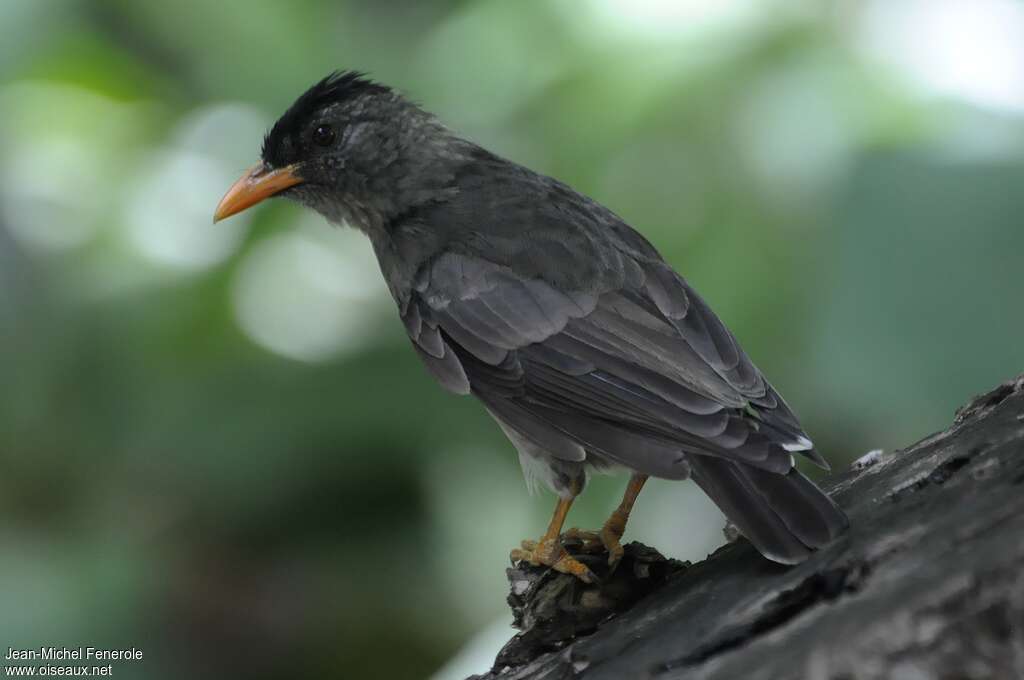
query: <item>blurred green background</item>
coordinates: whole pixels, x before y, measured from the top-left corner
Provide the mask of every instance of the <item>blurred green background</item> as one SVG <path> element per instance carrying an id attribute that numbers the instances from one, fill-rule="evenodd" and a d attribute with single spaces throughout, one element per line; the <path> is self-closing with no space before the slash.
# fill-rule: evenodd
<path id="1" fill-rule="evenodd" d="M 513 450 L 481 409 L 436 387 L 411 351 L 365 241 L 279 200 L 213 227 L 211 211 L 229 184 L 256 159 L 264 130 L 298 93 L 334 68 L 356 68 L 403 90 L 471 139 L 596 197 L 637 227 L 700 289 L 791 403 L 837 468 L 873 447 L 899 447 L 948 424 L 958 403 L 1023 369 L 1021 295 L 1024 199 L 1024 5 L 1014 0 L 908 1 L 570 0 L 543 2 L 207 2 L 3 0 L 0 17 L 0 646 L 133 645 L 145 651 L 142 663 L 115 663 L 115 676 L 139 678 L 453 678 L 484 669 L 510 631 L 504 572 L 509 547 L 543 530 L 553 500 L 527 494 Z M 641 498 L 627 537 L 652 543 L 672 556 L 698 560 L 721 543 L 722 518 L 691 484 L 654 484 Z M 615 504 L 625 480 L 599 477 L 574 510 L 569 523 L 595 527 Z"/>

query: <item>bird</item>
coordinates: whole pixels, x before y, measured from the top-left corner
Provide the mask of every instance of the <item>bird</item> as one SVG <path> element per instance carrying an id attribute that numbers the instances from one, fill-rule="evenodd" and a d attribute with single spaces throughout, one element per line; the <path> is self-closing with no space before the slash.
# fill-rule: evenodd
<path id="1" fill-rule="evenodd" d="M 353 226 L 368 237 L 411 344 L 429 373 L 449 392 L 476 397 L 514 446 L 530 486 L 546 485 L 557 496 L 553 517 L 540 540 L 525 540 L 509 554 L 513 561 L 548 567 L 593 584 L 598 576 L 564 547 L 570 534 L 606 552 L 613 568 L 623 556 L 622 535 L 634 504 L 649 477 L 694 481 L 766 559 L 796 565 L 843 534 L 849 524 L 846 514 L 795 465 L 795 453 L 827 470 L 828 466 L 785 401 L 760 372 L 710 306 L 644 237 L 611 210 L 560 181 L 524 167 L 462 137 L 401 92 L 355 71 L 334 71 L 301 94 L 265 134 L 259 161 L 232 186 L 215 209 L 214 223 L 272 197 L 284 197 L 317 211 L 331 223 Z M 630 472 L 623 499 L 598 532 L 562 531 L 569 509 L 593 472 Z"/>

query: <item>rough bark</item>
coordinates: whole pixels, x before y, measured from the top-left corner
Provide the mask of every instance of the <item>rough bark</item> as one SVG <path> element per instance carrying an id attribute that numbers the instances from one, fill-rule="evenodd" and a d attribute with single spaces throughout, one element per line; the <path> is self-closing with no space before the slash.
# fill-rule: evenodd
<path id="1" fill-rule="evenodd" d="M 694 565 L 668 561 L 648 548 L 632 543 L 620 568 L 602 586 L 588 587 L 567 576 L 525 565 L 508 570 L 513 593 L 508 597 L 520 632 L 501 652 L 492 671 L 475 679 L 606 680 L 646 678 L 862 680 L 888 678 L 903 680 L 1024 678 L 1024 379 L 1024 375 L 963 406 L 951 427 L 900 452 L 861 464 L 831 479 L 826 487 L 851 518 L 851 532 L 801 565 L 787 568 L 763 560 L 743 538 Z"/>

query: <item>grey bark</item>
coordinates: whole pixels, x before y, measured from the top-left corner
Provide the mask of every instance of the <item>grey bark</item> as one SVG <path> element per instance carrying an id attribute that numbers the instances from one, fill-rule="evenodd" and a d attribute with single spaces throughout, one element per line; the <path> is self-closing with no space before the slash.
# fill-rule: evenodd
<path id="1" fill-rule="evenodd" d="M 527 565 L 508 569 L 513 592 L 509 597 L 519 632 L 500 654 L 492 671 L 476 680 L 522 680 L 723 679 L 896 680 L 1024 678 L 1024 380 L 1023 375 L 970 402 L 959 411 L 951 427 L 893 455 L 835 476 L 825 487 L 852 518 L 849 534 L 796 567 L 786 568 L 763 560 L 743 538 L 694 565 L 667 560 L 649 548 L 631 543 L 619 568 L 601 586 L 585 586 L 571 577 Z M 583 555 L 597 569 L 604 557 Z"/>

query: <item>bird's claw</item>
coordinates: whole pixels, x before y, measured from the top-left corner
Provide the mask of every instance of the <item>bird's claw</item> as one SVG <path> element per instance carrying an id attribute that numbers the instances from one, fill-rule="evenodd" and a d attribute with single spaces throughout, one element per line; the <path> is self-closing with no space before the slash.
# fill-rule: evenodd
<path id="1" fill-rule="evenodd" d="M 522 561 L 537 566 L 544 565 L 563 573 L 571 574 L 585 583 L 592 584 L 598 581 L 596 575 L 584 564 L 567 553 L 559 540 L 548 540 L 542 539 L 541 541 L 523 540 L 520 548 L 513 549 L 510 553 L 510 559 L 513 564 Z"/>
<path id="2" fill-rule="evenodd" d="M 591 554 L 607 551 L 608 555 L 608 563 L 613 571 L 625 553 L 620 541 L 621 533 L 617 532 L 614 527 L 607 524 L 598 532 L 571 528 L 562 535 L 564 539 L 580 542 L 580 551 Z"/>

